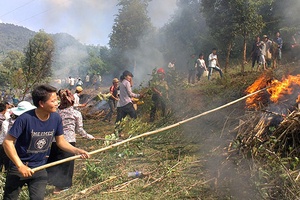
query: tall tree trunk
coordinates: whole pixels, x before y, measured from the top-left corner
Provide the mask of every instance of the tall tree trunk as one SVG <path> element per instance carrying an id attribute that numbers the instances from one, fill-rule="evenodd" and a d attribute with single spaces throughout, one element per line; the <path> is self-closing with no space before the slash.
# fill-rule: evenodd
<path id="1" fill-rule="evenodd" d="M 246 54 L 247 52 L 247 40 L 245 35 L 243 38 L 244 39 L 243 42 L 243 54 L 242 65 L 241 72 L 244 73 L 245 71 L 245 64 L 247 60 Z"/>
<path id="2" fill-rule="evenodd" d="M 226 73 L 229 66 L 229 63 L 230 57 L 232 46 L 232 42 L 231 40 L 228 44 L 226 58 L 225 69 L 225 71 Z"/>

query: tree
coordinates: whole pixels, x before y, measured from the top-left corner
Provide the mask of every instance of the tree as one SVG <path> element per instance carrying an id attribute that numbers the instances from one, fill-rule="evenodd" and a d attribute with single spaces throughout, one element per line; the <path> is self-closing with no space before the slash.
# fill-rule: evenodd
<path id="1" fill-rule="evenodd" d="M 232 2 L 231 1 L 233 9 L 234 15 L 233 14 L 234 27 L 238 35 L 241 35 L 243 39 L 243 58 L 241 71 L 243 74 L 244 70 L 244 64 L 246 63 L 247 57 L 246 59 L 247 51 L 247 41 L 251 35 L 255 35 L 261 32 L 265 25 L 262 15 L 259 14 L 259 9 L 262 5 L 266 3 L 268 1 L 247 0 L 248 1 L 240 0 L 234 0 Z"/>
<path id="2" fill-rule="evenodd" d="M 117 49 L 120 54 L 118 59 L 122 62 L 119 62 L 120 67 L 121 67 L 120 63 L 124 65 L 128 65 L 129 63 L 128 59 L 124 59 L 128 52 L 135 49 L 139 46 L 139 42 L 143 35 L 147 33 L 152 26 L 151 25 L 150 19 L 147 14 L 147 8 L 149 0 L 119 0 L 118 6 L 120 6 L 119 12 L 116 17 L 114 23 L 111 34 L 110 35 L 110 39 L 109 44 L 112 49 Z"/>
<path id="3" fill-rule="evenodd" d="M 80 68 L 78 73 L 83 74 L 87 73 L 92 74 L 103 74 L 106 70 L 106 66 L 104 62 L 103 62 L 101 58 L 100 51 L 101 50 L 99 46 L 89 46 L 87 47 L 88 57 L 80 64 L 88 67 L 86 68 L 81 68 L 85 70 L 86 71 L 80 71 Z"/>
<path id="4" fill-rule="evenodd" d="M 194 53 L 199 54 L 200 52 L 204 53 L 208 53 L 206 49 L 211 49 L 214 44 L 207 34 L 209 32 L 205 23 L 205 19 L 200 11 L 201 3 L 197 0 L 178 0 L 177 5 L 178 9 L 177 9 L 169 22 L 161 29 L 159 34 L 160 40 L 160 48 L 166 58 L 170 61 L 176 58 L 176 63 L 177 69 L 181 66 L 186 67 L 186 63 L 189 56 Z"/>
<path id="5" fill-rule="evenodd" d="M 202 10 L 205 14 L 207 23 L 210 28 L 211 32 L 218 42 L 227 44 L 227 50 L 226 63 L 225 70 L 228 67 L 229 63 L 230 52 L 232 48 L 233 43 L 237 37 L 237 36 L 241 36 L 243 39 L 243 59 L 241 71 L 244 72 L 244 64 L 246 60 L 246 55 L 247 39 L 252 35 L 258 34 L 263 28 L 265 24 L 263 21 L 262 15 L 259 14 L 259 8 L 264 5 L 271 2 L 273 0 L 259 0 L 261 1 L 253 0 L 230 0 L 226 1 L 212 0 L 202 0 L 202 4 L 203 8 Z"/>
<path id="6" fill-rule="evenodd" d="M 19 89 L 22 96 L 21 99 L 24 99 L 25 96 L 36 84 L 48 82 L 48 79 L 51 75 L 51 70 L 52 58 L 54 50 L 54 43 L 51 37 L 43 31 L 38 32 L 33 38 L 29 40 L 29 43 L 25 50 L 25 58 L 23 63 L 21 69 L 18 69 L 16 74 L 18 77 L 23 79 L 22 84 L 15 89 Z M 23 76 L 19 75 L 22 74 Z"/>
<path id="7" fill-rule="evenodd" d="M 15 71 L 16 71 L 21 68 L 22 68 L 23 62 L 24 64 L 25 57 L 23 53 L 15 50 L 13 50 L 8 52 L 2 62 L 1 74 L 2 86 L 8 86 L 3 84 L 5 84 L 5 83 L 9 85 L 15 81 L 10 80 L 12 77 Z"/>

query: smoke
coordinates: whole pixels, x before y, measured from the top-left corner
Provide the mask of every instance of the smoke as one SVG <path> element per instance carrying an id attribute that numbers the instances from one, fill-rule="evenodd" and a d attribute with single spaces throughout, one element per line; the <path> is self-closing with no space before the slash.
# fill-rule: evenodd
<path id="1" fill-rule="evenodd" d="M 58 0 L 46 0 L 46 6 L 51 12 L 45 13 L 45 19 L 47 26 L 51 27 L 55 27 L 60 26 L 60 31 L 69 33 L 73 35 L 77 38 L 79 38 L 80 42 L 90 44 L 100 44 L 104 37 L 108 41 L 109 32 L 113 24 L 114 16 L 117 12 L 117 8 L 116 5 L 118 1 L 116 0 L 107 1 L 103 0 L 98 0 L 76 1 L 66 0 L 62 1 Z M 105 43 L 100 45 L 106 45 Z"/>
<path id="2" fill-rule="evenodd" d="M 298 0 L 289 0 L 286 2 L 281 2 L 284 3 L 284 7 L 283 5 L 280 9 L 282 9 L 285 11 L 281 13 L 285 14 L 283 18 L 285 19 L 282 25 L 283 26 L 291 25 L 292 27 L 297 26 L 298 30 L 300 27 L 300 22 L 299 24 L 300 17 L 298 11 L 299 13 L 300 7 L 300 1 Z"/>
<path id="3" fill-rule="evenodd" d="M 149 15 L 154 26 L 157 27 L 162 27 L 170 18 L 174 13 L 175 9 L 177 8 L 176 1 L 177 0 L 166 0 L 162 1 L 156 0 L 154 0 L 149 3 L 148 12 L 149 10 Z"/>

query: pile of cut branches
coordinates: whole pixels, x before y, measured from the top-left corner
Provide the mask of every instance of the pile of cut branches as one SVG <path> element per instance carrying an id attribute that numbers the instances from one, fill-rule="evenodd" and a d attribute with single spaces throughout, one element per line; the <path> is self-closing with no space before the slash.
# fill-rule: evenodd
<path id="1" fill-rule="evenodd" d="M 243 159 L 240 156 L 249 160 L 248 158 L 252 158 L 249 166 L 255 184 L 263 197 L 269 199 L 294 199 L 300 196 L 300 185 L 298 181 L 300 178 L 300 161 L 299 157 L 300 149 L 300 110 L 296 109 L 285 116 L 277 113 L 256 111 L 248 112 L 240 119 L 240 123 L 234 130 L 237 135 L 235 139 L 229 146 L 229 152 L 231 157 L 238 156 L 239 159 Z"/>
<path id="2" fill-rule="evenodd" d="M 258 155 L 258 149 L 263 147 L 268 150 L 274 152 L 281 157 L 299 156 L 300 150 L 300 110 L 297 109 L 286 116 L 280 114 L 269 112 L 249 112 L 241 119 L 239 124 L 234 130 L 237 134 L 236 138 L 230 145 L 230 151 L 238 151 L 249 155 L 249 152 L 253 158 Z"/>

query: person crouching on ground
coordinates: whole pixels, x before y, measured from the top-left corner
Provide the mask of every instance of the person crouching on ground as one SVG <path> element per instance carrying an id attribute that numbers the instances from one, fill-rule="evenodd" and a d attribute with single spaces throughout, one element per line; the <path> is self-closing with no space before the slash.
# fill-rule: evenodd
<path id="1" fill-rule="evenodd" d="M 110 122 L 114 111 L 116 107 L 117 102 L 119 99 L 118 94 L 119 84 L 119 80 L 116 78 L 114 78 L 112 82 L 113 85 L 110 88 L 110 93 L 111 95 L 108 100 L 109 108 L 110 110 L 109 111 L 102 121 L 104 121 L 108 120 Z"/>
<path id="2" fill-rule="evenodd" d="M 45 169 L 36 172 L 31 169 L 46 164 L 50 146 L 52 142 L 53 138 L 55 138 L 58 147 L 73 154 L 81 155 L 81 158 L 90 158 L 88 152 L 73 146 L 64 139 L 63 132 L 62 119 L 56 111 L 58 105 L 56 92 L 56 88 L 49 85 L 38 85 L 32 92 L 32 99 L 34 104 L 37 108 L 26 112 L 19 116 L 14 123 L 8 134 L 4 140 L 3 145 L 5 152 L 12 162 L 7 174 L 4 190 L 4 200 L 18 199 L 18 197 L 22 187 L 27 184 L 29 192 L 29 198 L 33 200 L 44 200 L 47 181 L 47 173 Z"/>
<path id="3" fill-rule="evenodd" d="M 94 139 L 94 137 L 86 132 L 83 128 L 82 114 L 78 111 L 73 108 L 74 100 L 72 93 L 68 90 L 59 90 L 58 93 L 60 100 L 60 104 L 58 108 L 58 112 L 62 119 L 63 129 L 65 139 L 74 147 L 76 143 L 76 137 L 75 133 L 79 133 L 83 137 L 89 139 Z M 62 191 L 69 189 L 72 185 L 72 181 L 74 169 L 74 161 L 70 161 L 47 169 L 49 183 L 55 186 L 53 194 L 58 194 Z M 59 148 L 55 140 L 52 144 L 48 162 L 49 163 L 69 157 L 74 156 L 74 154 L 65 151 Z"/>
<path id="4" fill-rule="evenodd" d="M 157 71 L 157 76 L 154 76 L 152 81 L 150 82 L 151 84 L 151 88 L 153 92 L 152 97 L 153 104 L 151 107 L 150 118 L 150 122 L 153 122 L 155 118 L 156 112 L 160 104 L 162 111 L 162 116 L 164 117 L 166 113 L 166 101 L 168 98 L 168 85 L 166 81 L 165 80 L 165 72 L 163 68 L 159 68 Z"/>
<path id="5" fill-rule="evenodd" d="M 86 103 L 82 104 L 80 104 L 80 97 L 79 97 L 81 94 L 83 90 L 84 89 L 80 86 L 77 86 L 76 89 L 74 96 L 73 94 L 74 98 L 74 107 L 78 108 L 81 107 L 85 107 L 87 104 Z"/>
<path id="6" fill-rule="evenodd" d="M 131 100 L 132 97 L 137 98 L 142 98 L 143 95 L 141 94 L 137 94 L 133 93 L 131 88 L 132 86 L 131 84 L 133 76 L 132 73 L 126 70 L 125 70 L 120 78 L 121 84 L 120 82 L 119 88 L 120 92 L 119 97 L 119 101 L 117 107 L 117 114 L 116 123 L 120 122 L 120 121 L 128 115 L 132 118 L 136 119 L 137 117 L 136 111 L 133 106 L 132 99 Z"/>

